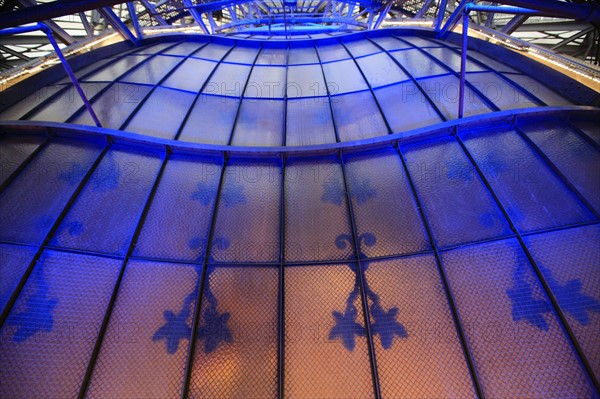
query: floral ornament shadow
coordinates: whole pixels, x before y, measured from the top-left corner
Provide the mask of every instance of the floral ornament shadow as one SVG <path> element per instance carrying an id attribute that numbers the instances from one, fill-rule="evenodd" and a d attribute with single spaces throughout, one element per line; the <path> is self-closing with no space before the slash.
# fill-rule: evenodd
<path id="1" fill-rule="evenodd" d="M 164 323 L 155 333 L 152 338 L 153 341 L 165 341 L 167 352 L 174 355 L 179 348 L 180 342 L 190 338 L 192 334 L 192 314 L 196 300 L 198 296 L 202 277 L 202 266 L 196 264 L 195 271 L 197 276 L 193 290 L 187 295 L 181 308 L 178 313 L 168 310 L 164 312 Z M 198 331 L 198 339 L 205 342 L 203 346 L 205 353 L 210 353 L 217 349 L 222 343 L 230 343 L 234 340 L 227 323 L 230 318 L 230 312 L 218 313 L 218 301 L 211 289 L 211 274 L 215 271 L 214 267 L 208 266 L 206 278 L 206 285 L 203 295 L 202 319 Z M 212 246 L 217 246 L 221 249 L 225 249 L 230 245 L 225 238 L 216 238 Z"/>
<path id="2" fill-rule="evenodd" d="M 363 269 L 359 271 L 355 265 L 349 266 L 355 274 L 355 279 L 353 289 L 347 298 L 344 312 L 333 311 L 334 325 L 329 334 L 329 340 L 341 339 L 345 348 L 350 351 L 354 351 L 356 337 L 365 336 L 365 328 L 357 321 L 358 313 L 355 303 L 360 293 L 360 274 L 364 283 L 364 292 L 369 304 L 370 314 L 372 318 L 371 331 L 374 336 L 379 335 L 382 347 L 387 350 L 391 348 L 395 337 L 408 338 L 408 333 L 406 329 L 397 319 L 399 310 L 396 306 L 386 311 L 381 304 L 379 295 L 370 288 L 366 275 L 369 264 L 363 260 L 361 264 Z M 376 241 L 375 236 L 369 233 L 364 233 L 358 237 L 359 248 L 363 245 L 369 247 L 375 245 Z M 353 244 L 349 235 L 343 234 L 336 238 L 336 246 L 341 249 Z M 359 256 L 364 259 L 365 255 L 361 252 Z"/>
<path id="3" fill-rule="evenodd" d="M 16 331 L 12 339 L 15 342 L 23 342 L 34 336 L 37 332 L 51 332 L 54 325 L 53 312 L 58 302 L 58 298 L 52 298 L 49 293 L 49 285 L 45 278 L 43 269 L 40 264 L 40 269 L 37 271 L 35 279 L 31 279 L 35 286 L 34 292 L 26 299 L 25 310 L 18 312 L 7 321 L 8 325 L 17 327 Z"/>

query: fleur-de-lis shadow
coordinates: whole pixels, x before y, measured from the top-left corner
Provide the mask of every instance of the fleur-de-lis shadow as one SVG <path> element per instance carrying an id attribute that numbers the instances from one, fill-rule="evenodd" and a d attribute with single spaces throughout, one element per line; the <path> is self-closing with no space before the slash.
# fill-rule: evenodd
<path id="1" fill-rule="evenodd" d="M 165 340 L 167 351 L 170 355 L 176 353 L 182 340 L 189 339 L 191 335 L 191 317 L 195 302 L 199 292 L 202 275 L 202 266 L 196 264 L 195 271 L 197 276 L 193 290 L 187 295 L 179 312 L 175 313 L 166 309 L 164 313 L 165 323 L 155 333 L 152 338 L 153 341 Z M 230 343 L 234 339 L 227 325 L 231 313 L 220 314 L 217 309 L 218 302 L 211 289 L 211 274 L 215 269 L 209 266 L 206 277 L 207 283 L 204 292 L 204 301 L 207 305 L 203 312 L 203 318 L 198 331 L 198 338 L 204 341 L 204 349 L 207 354 L 215 350 L 223 342 Z M 213 246 L 218 246 L 222 249 L 226 249 L 229 244 L 225 238 L 217 238 L 212 242 Z M 196 245 L 196 240 L 192 239 L 189 245 Z"/>
<path id="2" fill-rule="evenodd" d="M 346 195 L 343 182 L 339 179 L 323 181 L 323 192 L 321 198 L 321 202 L 330 203 L 334 205 L 340 206 L 342 205 Z M 376 190 L 372 188 L 369 179 L 362 179 L 361 181 L 352 181 L 352 189 L 350 192 L 350 196 L 356 200 L 360 204 L 367 202 L 370 199 L 376 196 Z"/>
<path id="3" fill-rule="evenodd" d="M 385 310 L 381 304 L 379 297 L 370 287 L 365 273 L 369 266 L 368 262 L 363 260 L 361 273 L 365 289 L 364 294 L 367 298 L 370 306 L 370 313 L 373 320 L 371 327 L 371 332 L 374 336 L 379 335 L 382 347 L 387 350 L 392 347 L 394 337 L 407 338 L 408 334 L 406 328 L 396 319 L 400 310 L 396 307 Z M 346 302 L 345 313 L 334 311 L 333 316 L 335 323 L 329 335 L 330 340 L 341 338 L 345 348 L 350 351 L 354 350 L 356 337 L 365 335 L 365 328 L 356 321 L 358 312 L 354 304 L 359 294 L 359 287 L 360 283 L 359 272 L 356 266 L 350 265 L 351 269 L 355 274 L 354 286 Z M 369 233 L 364 233 L 359 236 L 357 241 L 360 249 L 363 245 L 370 247 L 376 244 L 376 237 Z M 348 245 L 352 245 L 352 239 L 349 235 L 343 234 L 336 238 L 336 246 L 342 250 Z M 359 249 L 359 257 L 363 259 L 367 256 Z"/>
<path id="4" fill-rule="evenodd" d="M 51 332 L 54 324 L 53 312 L 58 302 L 58 298 L 52 298 L 49 294 L 49 286 L 44 275 L 44 270 L 40 270 L 37 278 L 35 281 L 35 291 L 26 300 L 25 309 L 17 313 L 8 320 L 8 325 L 16 326 L 17 330 L 12 338 L 13 342 L 23 342 L 30 338 L 38 332 Z"/>
<path id="5" fill-rule="evenodd" d="M 549 326 L 543 314 L 551 313 L 551 307 L 549 303 L 546 299 L 538 299 L 534 297 L 534 289 L 533 284 L 528 281 L 526 277 L 527 268 L 517 263 L 513 273 L 513 286 L 509 289 L 506 292 L 512 304 L 512 315 L 513 321 L 518 322 L 523 320 L 533 325 L 539 329 L 545 331 L 549 330 Z"/>
<path id="6" fill-rule="evenodd" d="M 237 183 L 233 183 L 228 185 L 227 189 L 222 191 L 219 199 L 221 204 L 227 208 L 233 207 L 237 205 L 245 204 L 247 202 L 247 198 L 245 194 L 243 185 Z M 206 182 L 201 181 L 198 185 L 198 189 L 191 194 L 191 199 L 199 202 L 206 206 L 212 203 L 214 199 L 214 187 L 210 187 Z"/>

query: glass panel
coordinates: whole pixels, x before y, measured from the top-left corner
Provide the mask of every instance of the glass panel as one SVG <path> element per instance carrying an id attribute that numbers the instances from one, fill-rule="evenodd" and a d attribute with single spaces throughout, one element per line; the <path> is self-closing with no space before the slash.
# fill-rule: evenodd
<path id="1" fill-rule="evenodd" d="M 257 65 L 286 65 L 287 56 L 288 48 L 263 48 L 256 62 Z"/>
<path id="2" fill-rule="evenodd" d="M 163 43 L 159 43 L 142 47 L 135 50 L 133 51 L 137 54 L 151 54 L 151 55 L 159 53 L 164 50 L 168 48 L 172 47 L 176 45 L 176 43 L 170 42 L 165 42 Z"/>
<path id="3" fill-rule="evenodd" d="M 466 326 L 465 335 L 477 369 L 480 383 L 486 396 L 504 398 L 594 397 L 596 393 L 580 361 L 575 354 L 551 305 L 516 238 L 473 246 L 469 246 L 443 253 L 442 258 L 462 324 Z"/>
<path id="4" fill-rule="evenodd" d="M 388 398 L 472 398 L 476 397 L 469 372 L 440 277 L 434 256 L 430 254 L 380 262 L 363 263 L 363 268 L 368 267 L 365 276 L 366 291 L 370 301 L 371 329 L 374 339 L 382 396 Z"/>
<path id="5" fill-rule="evenodd" d="M 174 139 L 182 123 L 196 96 L 190 93 L 159 87 L 156 89 L 145 102 L 125 128 L 125 130 L 137 133 L 146 134 L 154 137 Z"/>
<path id="6" fill-rule="evenodd" d="M 434 236 L 438 246 L 446 246 L 481 240 L 511 234 L 508 224 L 458 143 L 452 138 L 443 138 L 435 141 L 411 145 L 403 149 L 409 170 Z"/>
<path id="7" fill-rule="evenodd" d="M 315 145 L 336 142 L 335 134 L 328 97 L 314 97 L 316 98 L 294 99 L 288 99 L 287 104 L 286 133 L 286 146 L 294 146 Z"/>
<path id="8" fill-rule="evenodd" d="M 416 47 L 420 48 L 433 47 L 441 47 L 441 44 L 428 40 L 424 38 L 413 36 L 401 36 L 400 39 L 405 41 L 411 44 Z"/>
<path id="9" fill-rule="evenodd" d="M 339 43 L 325 44 L 321 44 L 317 43 L 317 49 L 319 54 L 320 60 L 323 63 L 331 61 L 336 61 L 351 58 L 351 57 L 347 50 Z"/>
<path id="10" fill-rule="evenodd" d="M 286 67 L 255 66 L 252 71 L 244 94 L 245 97 L 264 98 L 283 98 L 285 94 L 286 80 Z"/>
<path id="11" fill-rule="evenodd" d="M 241 97 L 249 75 L 251 67 L 246 65 L 228 64 L 219 64 L 215 72 L 208 81 L 202 92 L 204 93 L 216 95 L 224 95 L 234 97 Z"/>
<path id="12" fill-rule="evenodd" d="M 450 69 L 456 72 L 460 72 L 461 68 L 461 55 L 458 53 L 450 49 L 445 47 L 439 48 L 432 48 L 427 50 L 427 53 L 431 55 L 440 61 L 444 64 Z M 469 72 L 485 71 L 485 69 L 480 66 L 472 61 L 468 59 L 466 66 L 466 71 Z"/>
<path id="13" fill-rule="evenodd" d="M 346 163 L 346 173 L 355 221 L 360 243 L 360 255 L 366 257 L 376 257 L 418 252 L 430 249 L 429 243 L 407 180 L 398 153 L 393 148 L 364 155 L 349 156 Z"/>
<path id="14" fill-rule="evenodd" d="M 173 155 L 167 163 L 135 247 L 134 255 L 150 258 L 184 260 L 201 262 L 204 255 L 208 230 L 221 173 L 221 161 L 217 159 L 183 155 Z"/>
<path id="15" fill-rule="evenodd" d="M 0 312 L 3 311 L 15 289 L 23 277 L 23 275 L 33 258 L 36 252 L 36 247 L 19 246 L 4 244 L 0 244 Z"/>
<path id="16" fill-rule="evenodd" d="M 479 61 L 491 69 L 500 72 L 517 72 L 516 70 L 499 61 L 485 55 L 479 52 L 468 49 L 468 57 L 472 58 Z"/>
<path id="17" fill-rule="evenodd" d="M 410 45 L 393 37 L 376 37 L 370 39 L 386 50 L 390 51 L 394 50 L 410 48 L 412 47 Z"/>
<path id="18" fill-rule="evenodd" d="M 214 247 L 211 248 L 214 260 L 226 262 L 275 262 L 279 260 L 279 255 L 281 178 L 281 172 L 279 160 L 270 160 L 258 161 L 250 159 L 246 160 L 235 159 L 230 161 L 225 171 L 225 178 L 220 194 L 219 206 L 213 236 Z"/>
<path id="19" fill-rule="evenodd" d="M 205 45 L 205 43 L 199 42 L 195 42 L 189 41 L 191 42 L 184 42 L 170 48 L 161 54 L 166 55 L 187 56 L 196 51 L 201 47 Z"/>
<path id="20" fill-rule="evenodd" d="M 458 78 L 452 75 L 443 76 L 425 79 L 418 82 L 431 99 L 445 116 L 449 119 L 454 119 L 458 117 L 459 96 L 460 88 L 460 83 Z M 491 110 L 476 93 L 467 86 L 465 86 L 464 105 L 464 116 L 471 116 L 491 112 Z"/>
<path id="21" fill-rule="evenodd" d="M 368 89 L 368 86 L 353 60 L 347 60 L 343 61 L 323 64 L 323 69 L 325 74 L 325 78 L 330 89 L 331 94 L 337 94 L 358 91 Z"/>
<path id="22" fill-rule="evenodd" d="M 373 88 L 403 81 L 409 79 L 401 69 L 386 53 L 381 53 L 361 58 L 357 60 L 358 63 L 370 84 Z"/>
<path id="23" fill-rule="evenodd" d="M 391 129 L 395 133 L 432 125 L 441 122 L 442 120 L 426 97 L 412 81 L 402 83 L 374 90 L 375 95 L 378 100 L 385 117 L 389 124 Z"/>
<path id="24" fill-rule="evenodd" d="M 364 139 L 388 134 L 388 130 L 384 120 L 370 91 L 359 92 L 334 97 L 331 99 L 335 121 L 338 131 L 340 141 L 348 141 Z"/>
<path id="25" fill-rule="evenodd" d="M 142 64 L 137 68 L 120 79 L 120 81 L 132 83 L 146 84 L 155 85 L 175 67 L 175 66 L 183 60 L 179 57 L 163 56 L 158 56 L 153 57 Z"/>
<path id="26" fill-rule="evenodd" d="M 525 141 L 510 127 L 499 127 L 486 132 L 474 131 L 464 134 L 466 146 L 485 175 L 491 186 L 519 231 L 525 232 L 577 223 L 590 220 L 592 216 L 577 198 L 562 182 Z"/>
<path id="27" fill-rule="evenodd" d="M 74 114 L 79 110 L 83 108 L 84 104 L 74 86 L 68 85 L 65 91 L 55 98 L 49 101 L 45 101 L 43 107 L 37 111 L 28 119 L 42 121 L 65 122 Z M 89 101 L 93 98 L 109 84 L 106 83 L 81 83 L 81 87 Z M 87 110 L 82 110 L 85 114 L 89 115 Z M 93 111 L 97 112 L 95 106 Z"/>
<path id="28" fill-rule="evenodd" d="M 566 125 L 558 121 L 539 121 L 519 125 L 527 135 L 545 154 L 550 160 L 598 212 L 600 212 L 600 153 L 586 139 Z"/>
<path id="29" fill-rule="evenodd" d="M 292 66 L 288 67 L 287 84 L 287 94 L 288 98 L 305 97 L 312 97 L 322 95 L 327 95 L 327 90 L 325 86 L 325 82 L 323 76 L 323 72 L 320 65 L 305 65 L 301 66 Z"/>
<path id="30" fill-rule="evenodd" d="M 138 261 L 130 261 L 127 266 L 105 336 L 88 391 L 87 398 L 154 398 L 158 399 L 178 397 L 181 393 L 186 362 L 193 314 L 198 295 L 198 282 L 203 269 L 199 266 Z"/>
<path id="31" fill-rule="evenodd" d="M 238 45 L 229 53 L 225 59 L 226 62 L 248 64 L 253 64 L 259 50 L 259 47 L 247 47 Z"/>
<path id="32" fill-rule="evenodd" d="M 399 61 L 402 66 L 415 78 L 446 74 L 448 73 L 448 71 L 434 62 L 428 57 L 417 49 L 411 49 L 392 53 L 390 54 Z"/>
<path id="33" fill-rule="evenodd" d="M 232 145 L 249 146 L 278 146 L 282 144 L 283 137 L 285 102 L 282 100 L 269 100 L 243 99 L 238 119 L 235 127 L 233 135 Z"/>
<path id="34" fill-rule="evenodd" d="M 234 268 L 230 267 L 210 267 L 207 273 L 198 338 L 195 350 L 190 387 L 190 397 L 217 398 L 277 398 L 277 300 L 279 268 L 253 267 Z"/>
<path id="35" fill-rule="evenodd" d="M 51 241 L 51 245 L 82 250 L 124 255 L 127 250 L 141 213 L 145 204 L 161 163 L 161 156 L 157 153 L 153 153 L 115 144 L 106 154 L 99 165 L 65 217 Z"/>
<path id="36" fill-rule="evenodd" d="M 189 58 L 177 67 L 177 69 L 160 85 L 167 87 L 190 91 L 195 93 L 199 91 L 210 74 L 217 65 L 215 62 L 192 58 Z"/>
<path id="37" fill-rule="evenodd" d="M 600 346 L 598 346 L 598 333 L 600 329 L 600 245 L 600 227 L 596 225 L 525 237 L 525 242 L 559 304 L 595 375 L 600 376 Z"/>
<path id="38" fill-rule="evenodd" d="M 344 42 L 345 46 L 351 54 L 355 57 L 360 57 L 366 55 L 373 54 L 381 51 L 382 50 L 369 41 L 365 39 L 356 40 Z"/>
<path id="39" fill-rule="evenodd" d="M 0 353 L 0 368 L 2 372 L 2 383 L 0 387 L 0 396 L 7 398 L 37 398 L 41 397 L 60 398 L 72 398 L 77 397 L 118 273 L 122 261 L 85 255 L 46 251 L 40 259 L 0 332 L 3 341 Z"/>
<path id="40" fill-rule="evenodd" d="M 17 136 L 8 135 L 0 137 L 0 184 L 3 184 L 19 167 L 22 163 L 26 161 L 45 139 L 43 136 L 32 136 L 23 135 Z"/>
<path id="41" fill-rule="evenodd" d="M 291 65 L 317 63 L 319 62 L 315 49 L 312 45 L 305 47 L 298 47 L 292 46 L 289 51 L 289 55 L 288 64 Z"/>
<path id="42" fill-rule="evenodd" d="M 69 85 L 50 85 L 38 89 L 34 91 L 28 96 L 0 112 L 0 120 L 6 121 L 11 120 L 19 120 L 36 107 L 44 102 L 48 101 L 49 98 L 54 95 L 71 86 Z"/>
<path id="43" fill-rule="evenodd" d="M 152 87 L 131 84 L 115 83 L 105 92 L 93 101 L 92 106 L 94 111 L 104 128 L 119 129 L 129 116 L 149 93 Z M 95 124 L 87 111 L 83 109 L 79 113 L 71 122 L 76 124 L 91 125 Z"/>
<path id="44" fill-rule="evenodd" d="M 583 119 L 581 120 L 577 120 L 573 122 L 573 126 L 581 130 L 582 132 L 599 146 L 600 146 L 600 127 L 597 122 L 597 121 L 592 118 L 592 120 L 587 120 Z"/>
<path id="45" fill-rule="evenodd" d="M 100 143 L 90 141 L 61 139 L 56 138 L 44 148 L 7 188 L 0 195 L 0 240 L 34 244 L 41 243 L 74 192 L 80 182 L 100 153 L 102 147 Z"/>
<path id="46" fill-rule="evenodd" d="M 529 76 L 517 74 L 505 74 L 505 76 L 519 85 L 525 90 L 532 94 L 542 101 L 547 105 L 554 106 L 562 106 L 573 105 L 572 103 L 553 90 Z"/>
<path id="47" fill-rule="evenodd" d="M 350 228 L 347 204 L 341 167 L 336 158 L 332 157 L 290 160 L 287 164 L 285 174 L 285 253 L 286 261 L 315 261 L 319 260 L 348 259 L 353 257 L 353 246 L 344 241 L 345 237 L 350 237 Z"/>
<path id="48" fill-rule="evenodd" d="M 213 43 L 210 43 L 205 46 L 200 49 L 200 50 L 193 54 L 193 57 L 202 58 L 218 61 L 222 59 L 232 46 Z"/>
<path id="49" fill-rule="evenodd" d="M 508 83 L 497 74 L 492 72 L 486 72 L 484 73 L 468 73 L 466 80 L 470 83 L 501 110 L 507 110 L 512 109 L 539 106 L 533 101 L 523 92 L 515 86 Z"/>
<path id="50" fill-rule="evenodd" d="M 183 141 L 197 142 L 213 144 L 228 144 L 232 132 L 234 123 L 239 106 L 239 99 L 237 98 L 206 95 L 200 95 L 193 108 L 185 124 L 179 139 Z"/>
<path id="51" fill-rule="evenodd" d="M 287 267 L 285 271 L 285 329 L 286 333 L 285 350 L 285 397 L 315 398 L 366 399 L 374 396 L 367 342 L 365 335 L 364 320 L 356 276 L 353 265 Z"/>
<path id="52" fill-rule="evenodd" d="M 112 82 L 114 81 L 129 71 L 133 69 L 140 63 L 148 59 L 148 55 L 128 55 L 116 61 L 109 63 L 106 67 L 91 75 L 83 78 L 83 81 L 101 81 Z"/>

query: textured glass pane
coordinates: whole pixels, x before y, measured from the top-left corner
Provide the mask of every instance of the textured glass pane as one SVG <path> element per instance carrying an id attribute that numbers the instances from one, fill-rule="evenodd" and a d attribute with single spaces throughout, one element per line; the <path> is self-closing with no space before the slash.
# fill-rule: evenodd
<path id="1" fill-rule="evenodd" d="M 241 97 L 243 91 L 246 84 L 251 67 L 246 65 L 228 64 L 220 64 L 214 73 L 208 81 L 202 92 L 204 93 L 216 95 L 223 95 L 233 97 Z"/>
<path id="2" fill-rule="evenodd" d="M 431 55 L 444 64 L 450 69 L 456 72 L 460 72 L 461 68 L 461 55 L 458 53 L 446 47 L 441 47 L 439 48 L 431 48 L 427 50 L 427 53 Z M 484 71 L 485 69 L 470 60 L 467 60 L 466 69 L 467 72 L 471 72 Z"/>
<path id="3" fill-rule="evenodd" d="M 346 161 L 346 173 L 360 245 L 361 256 L 374 257 L 419 252 L 429 249 L 429 245 L 424 227 L 422 223 L 398 154 L 393 148 L 368 154 L 348 157 Z"/>
<path id="4" fill-rule="evenodd" d="M 422 48 L 431 47 L 441 47 L 442 45 L 433 41 L 423 38 L 415 36 L 400 36 L 400 39 L 409 43 L 416 47 Z M 429 51 L 431 50 L 426 50 Z"/>
<path id="5" fill-rule="evenodd" d="M 600 227 L 596 225 L 525 237 L 525 242 L 559 304 L 596 377 L 600 376 L 600 347 L 598 343 L 600 328 L 600 245 Z"/>
<path id="6" fill-rule="evenodd" d="M 158 56 L 153 57 L 142 64 L 137 68 L 120 79 L 120 81 L 132 83 L 146 84 L 155 85 L 175 67 L 175 66 L 183 60 L 179 57 L 163 56 Z"/>
<path id="7" fill-rule="evenodd" d="M 435 257 L 430 254 L 368 264 L 365 282 L 370 304 L 371 326 L 377 358 L 378 372 L 383 398 L 475 398 L 475 394 L 468 369 L 437 267 Z M 363 269 L 367 266 L 363 261 Z"/>
<path id="8" fill-rule="evenodd" d="M 277 398 L 277 299 L 279 268 L 251 267 L 236 268 L 230 267 L 209 268 L 207 273 L 196 345 L 190 385 L 190 398 L 240 398 Z"/>
<path id="9" fill-rule="evenodd" d="M 29 119 L 42 121 L 65 122 L 77 111 L 82 108 L 84 104 L 74 86 L 68 85 L 65 90 L 60 95 L 49 101 L 44 101 L 43 106 L 34 113 Z M 95 97 L 98 93 L 106 87 L 107 83 L 81 83 L 81 88 L 88 99 Z"/>
<path id="10" fill-rule="evenodd" d="M 204 255 L 208 231 L 221 172 L 221 161 L 217 159 L 203 158 L 195 156 L 173 155 L 169 159 L 162 176 L 135 247 L 134 255 L 150 258 L 201 261 Z"/>
<path id="11" fill-rule="evenodd" d="M 225 179 L 221 191 L 213 241 L 215 245 L 211 248 L 214 259 L 218 261 L 237 262 L 276 262 L 279 258 L 279 237 L 280 233 L 279 224 L 280 217 L 281 175 L 279 160 L 275 161 L 237 160 L 230 161 L 225 170 Z"/>
<path id="12" fill-rule="evenodd" d="M 515 225 L 522 232 L 542 229 L 577 223 L 589 220 L 592 216 L 584 206 L 524 140 L 510 127 L 499 127 L 487 132 L 480 131 L 464 134 L 466 146 L 484 174 Z"/>
<path id="13" fill-rule="evenodd" d="M 232 144 L 244 146 L 278 146 L 282 144 L 283 137 L 285 102 L 282 100 L 271 100 L 243 99 L 241 107 L 233 135 Z"/>
<path id="14" fill-rule="evenodd" d="M 288 52 L 287 48 L 264 48 L 264 46 L 256 62 L 257 65 L 286 65 L 287 55 Z"/>
<path id="15" fill-rule="evenodd" d="M 38 89 L 37 89 L 28 96 L 0 112 L 0 120 L 6 121 L 11 120 L 16 120 L 20 119 L 39 105 L 49 100 L 51 96 L 52 96 L 72 86 L 68 85 L 49 85 Z"/>
<path id="16" fill-rule="evenodd" d="M 152 45 L 144 46 L 139 48 L 133 51 L 137 54 L 148 54 L 153 55 L 176 45 L 176 43 L 170 42 L 165 42 L 163 43 L 159 43 Z"/>
<path id="17" fill-rule="evenodd" d="M 317 44 L 317 48 L 321 62 L 325 63 L 326 62 L 347 59 L 351 57 L 347 50 L 339 43 L 325 44 Z"/>
<path id="18" fill-rule="evenodd" d="M 475 364 L 481 385 L 486 396 L 497 398 L 546 398 L 550 397 L 589 398 L 597 396 L 581 363 L 570 344 L 549 300 L 545 294 L 517 240 L 511 239 L 473 246 L 469 246 L 443 253 L 442 258 L 460 317 Z"/>
<path id="19" fill-rule="evenodd" d="M 408 146 L 403 150 L 411 177 L 420 198 L 437 244 L 441 247 L 511 234 L 508 224 L 458 143 L 453 138 L 444 138 L 432 142 Z"/>
<path id="20" fill-rule="evenodd" d="M 244 95 L 245 97 L 264 98 L 283 98 L 285 94 L 286 80 L 286 67 L 256 66 L 252 70 Z"/>
<path id="21" fill-rule="evenodd" d="M 160 167 L 161 157 L 158 153 L 144 151 L 116 144 L 106 154 L 58 228 L 50 244 L 55 246 L 93 251 L 102 253 L 125 254 L 150 191 Z"/>
<path id="22" fill-rule="evenodd" d="M 468 49 L 468 57 L 472 58 L 479 61 L 491 69 L 500 72 L 517 72 L 514 69 L 499 61 L 485 55 L 479 52 Z"/>
<path id="23" fill-rule="evenodd" d="M 19 175 L 0 195 L 0 240 L 37 244 L 41 243 L 82 179 L 98 156 L 102 147 L 100 143 L 79 140 L 53 139 Z"/>
<path id="24" fill-rule="evenodd" d="M 36 252 L 36 247 L 19 246 L 0 244 L 0 312 L 3 310 L 17 286 L 21 280 L 25 272 Z"/>
<path id="25" fill-rule="evenodd" d="M 372 398 L 374 394 L 359 289 L 354 268 L 349 265 L 287 267 L 285 271 L 285 329 L 286 333 L 285 348 L 285 396 L 296 398 L 320 398 L 361 399 Z"/>
<path id="26" fill-rule="evenodd" d="M 320 65 L 304 65 L 300 66 L 292 66 L 288 67 L 287 84 L 287 94 L 288 98 L 305 97 L 312 97 L 321 95 L 327 95 L 327 91 L 323 77 L 323 72 Z"/>
<path id="27" fill-rule="evenodd" d="M 195 94 L 159 87 L 149 96 L 145 102 L 125 128 L 127 131 L 149 135 L 155 137 L 170 139 L 174 138 L 183 122 L 185 117 L 195 98 Z"/>
<path id="28" fill-rule="evenodd" d="M 305 261 L 343 259 L 347 259 L 353 256 L 353 247 L 345 241 L 345 237 L 349 237 L 350 229 L 346 197 L 341 167 L 336 158 L 290 159 L 287 164 L 285 174 L 285 255 L 287 261 Z"/>
<path id="29" fill-rule="evenodd" d="M 205 95 L 201 95 L 196 102 L 186 122 L 179 138 L 183 141 L 197 142 L 213 144 L 228 144 L 232 133 L 234 122 L 239 106 L 239 99 L 235 98 Z"/>
<path id="30" fill-rule="evenodd" d="M 3 184 L 19 167 L 24 162 L 25 162 L 44 140 L 44 137 L 35 135 L 27 136 L 11 136 L 2 136 L 0 139 L 0 184 Z"/>
<path id="31" fill-rule="evenodd" d="M 402 65 L 412 76 L 416 78 L 429 76 L 446 74 L 448 71 L 434 62 L 428 57 L 417 49 L 410 49 L 404 51 L 394 52 L 390 54 L 399 61 Z"/>
<path id="32" fill-rule="evenodd" d="M 531 140 L 539 147 L 550 160 L 598 212 L 600 212 L 600 153 L 582 136 L 568 126 L 558 121 L 539 121 L 520 126 Z"/>
<path id="33" fill-rule="evenodd" d="M 574 122 L 573 126 L 579 129 L 593 141 L 600 147 L 600 127 L 595 119 L 587 120 L 583 119 L 582 120 L 578 120 Z"/>
<path id="34" fill-rule="evenodd" d="M 452 75 L 447 75 L 443 76 L 421 80 L 418 83 L 445 116 L 448 119 L 454 119 L 458 117 L 459 98 L 460 88 L 460 83 L 458 78 Z M 471 116 L 491 112 L 491 110 L 476 93 L 467 86 L 465 86 L 464 103 L 464 116 Z"/>
<path id="35" fill-rule="evenodd" d="M 317 63 L 319 62 L 315 48 L 311 45 L 304 47 L 296 47 L 292 46 L 289 51 L 289 55 L 288 64 L 291 65 Z"/>
<path id="36" fill-rule="evenodd" d="M 203 270 L 198 266 L 138 261 L 130 261 L 127 266 L 105 336 L 88 391 L 88 398 L 177 398 L 181 393 L 193 315 L 198 293 L 198 282 Z"/>
<path id="37" fill-rule="evenodd" d="M 361 58 L 357 60 L 358 63 L 370 84 L 373 88 L 403 81 L 409 79 L 398 65 L 385 53 L 381 53 Z"/>
<path id="38" fill-rule="evenodd" d="M 441 119 L 429 101 L 414 82 L 410 81 L 378 89 L 374 91 L 375 95 L 379 102 L 385 117 L 394 133 L 405 131 L 428 126 L 441 122 Z"/>
<path id="39" fill-rule="evenodd" d="M 148 94 L 153 87 L 148 86 L 136 85 L 131 84 L 115 83 L 105 92 L 92 102 L 92 106 L 94 111 L 104 128 L 119 129 L 133 111 Z M 76 124 L 95 125 L 89 113 L 85 110 L 81 110 L 78 116 L 74 118 L 71 122 Z"/>
<path id="40" fill-rule="evenodd" d="M 102 69 L 89 76 L 83 78 L 84 81 L 103 81 L 110 82 L 114 81 L 135 67 L 140 63 L 146 60 L 149 57 L 145 55 L 128 55 L 113 62 L 112 62 Z"/>
<path id="41" fill-rule="evenodd" d="M 252 64 L 256 58 L 259 48 L 255 47 L 235 46 L 225 59 L 226 62 L 238 63 L 247 64 Z"/>
<path id="42" fill-rule="evenodd" d="M 323 64 L 323 68 L 327 84 L 330 89 L 331 94 L 339 94 L 369 89 L 368 86 L 361 74 L 358 68 L 353 60 L 346 60 L 344 61 Z"/>
<path id="43" fill-rule="evenodd" d="M 333 97 L 331 100 L 333 107 L 333 112 L 338 131 L 340 141 L 348 141 L 357 140 L 389 134 L 384 120 L 371 92 L 367 90 L 359 93 L 354 93 Z"/>
<path id="44" fill-rule="evenodd" d="M 213 43 L 209 43 L 191 56 L 201 58 L 218 61 L 222 59 L 225 55 L 231 49 L 230 45 L 225 45 Z"/>
<path id="45" fill-rule="evenodd" d="M 172 47 L 167 50 L 162 52 L 163 55 L 170 55 L 187 56 L 195 52 L 201 47 L 205 45 L 205 43 L 195 42 L 189 41 L 191 42 L 184 42 Z"/>
<path id="46" fill-rule="evenodd" d="M 410 48 L 410 45 L 393 37 L 378 37 L 370 39 L 386 50 L 390 51 L 394 50 Z"/>
<path id="47" fill-rule="evenodd" d="M 0 367 L 2 374 L 0 385 L 0 396 L 7 398 L 73 398 L 77 397 L 118 273 L 122 261 L 91 256 L 47 251 L 40 259 L 0 332 L 2 339 L 2 349 L 0 353 Z"/>
<path id="48" fill-rule="evenodd" d="M 351 54 L 355 57 L 359 57 L 364 56 L 369 54 L 373 54 L 382 50 L 369 41 L 364 39 L 360 39 L 362 40 L 357 40 L 344 42 L 345 46 Z"/>
<path id="49" fill-rule="evenodd" d="M 486 72 L 482 73 L 473 73 L 467 74 L 467 81 L 470 83 L 501 110 L 506 110 L 519 108 L 534 107 L 539 105 L 529 98 L 525 93 L 515 86 L 510 84 L 505 80 L 501 78 L 498 74 L 491 72 Z"/>
<path id="50" fill-rule="evenodd" d="M 329 143 L 334 143 L 336 140 L 328 97 L 314 97 L 316 98 L 294 99 L 288 99 L 287 104 L 286 127 L 286 146 L 294 146 L 315 145 Z"/>
<path id="51" fill-rule="evenodd" d="M 565 99 L 558 93 L 547 87 L 530 76 L 518 74 L 505 74 L 505 76 L 519 85 L 525 90 L 532 94 L 542 101 L 547 105 L 556 106 L 565 106 L 572 105 L 572 103 Z"/>
<path id="52" fill-rule="evenodd" d="M 215 62 L 192 58 L 189 58 L 177 67 L 177 69 L 160 85 L 168 87 L 194 92 L 198 92 L 210 74 L 217 65 Z"/>

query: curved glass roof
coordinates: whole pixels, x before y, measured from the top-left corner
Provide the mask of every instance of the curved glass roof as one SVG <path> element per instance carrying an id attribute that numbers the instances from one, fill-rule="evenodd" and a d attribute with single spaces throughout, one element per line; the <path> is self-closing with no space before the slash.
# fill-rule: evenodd
<path id="1" fill-rule="evenodd" d="M 537 80 L 481 53 L 469 51 L 467 118 L 455 119 L 456 101 L 445 91 L 456 84 L 457 53 L 452 44 L 414 35 L 362 35 L 268 45 L 264 42 L 227 39 L 166 41 L 99 59 L 77 72 L 104 127 L 93 127 L 66 80 L 48 84 L 3 111 L 0 126 L 0 338 L 0 397 L 179 398 L 494 398 L 599 397 L 600 355 L 597 338 L 600 327 L 600 112 L 597 107 L 573 105 Z M 293 95 L 291 82 L 310 92 L 314 79 L 325 93 Z M 492 83 L 511 89 L 510 96 L 483 89 Z"/>

